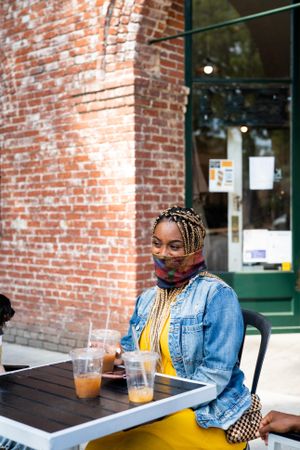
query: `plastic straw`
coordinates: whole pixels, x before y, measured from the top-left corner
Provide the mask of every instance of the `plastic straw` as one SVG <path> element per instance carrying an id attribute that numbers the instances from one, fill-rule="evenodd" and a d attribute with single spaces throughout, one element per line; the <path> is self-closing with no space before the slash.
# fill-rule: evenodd
<path id="1" fill-rule="evenodd" d="M 87 344 L 87 348 L 90 348 L 91 344 L 91 340 L 92 326 L 92 322 L 90 318 L 89 321 L 89 326 L 88 335 Z M 85 371 L 87 372 L 88 363 L 88 359 L 86 359 L 85 362 Z"/>
<path id="2" fill-rule="evenodd" d="M 111 312 L 109 307 L 107 314 L 106 323 L 105 325 L 105 329 L 108 329 L 109 322 L 110 318 L 110 314 Z"/>
<path id="3" fill-rule="evenodd" d="M 90 347 L 91 346 L 91 342 L 92 326 L 92 322 L 90 318 L 89 320 L 89 327 L 88 336 L 87 347 Z"/>
<path id="4" fill-rule="evenodd" d="M 104 349 L 105 347 L 107 336 L 107 332 L 110 318 L 110 314 L 111 312 L 109 307 L 108 309 L 106 321 L 105 327 L 104 342 Z"/>
<path id="5" fill-rule="evenodd" d="M 133 326 L 132 328 L 132 333 L 136 349 L 139 352 L 141 352 L 139 345 L 138 339 L 137 335 L 136 330 Z M 147 379 L 144 365 L 142 361 L 141 362 L 141 367 L 143 379 L 145 386 L 148 386 L 148 382 Z"/>

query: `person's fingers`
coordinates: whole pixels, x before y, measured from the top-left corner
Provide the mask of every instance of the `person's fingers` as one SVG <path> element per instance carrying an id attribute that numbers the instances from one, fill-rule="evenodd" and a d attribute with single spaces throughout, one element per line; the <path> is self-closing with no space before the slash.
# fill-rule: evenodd
<path id="1" fill-rule="evenodd" d="M 259 429 L 260 429 L 268 424 L 268 422 L 264 420 L 261 420 L 259 427 Z"/>
<path id="2" fill-rule="evenodd" d="M 272 424 L 268 424 L 259 428 L 259 433 L 261 434 L 265 434 L 272 431 Z"/>
<path id="3" fill-rule="evenodd" d="M 261 421 L 259 430 L 261 430 L 261 428 L 266 426 L 272 422 L 276 416 L 276 411 L 270 411 L 267 415 L 263 417 Z M 266 430 L 269 431 L 271 430 Z"/>
<path id="4" fill-rule="evenodd" d="M 259 434 L 262 440 L 263 440 L 266 446 L 268 443 L 268 434 L 270 433 L 266 432 L 261 432 L 261 430 L 259 430 Z"/>
<path id="5" fill-rule="evenodd" d="M 262 418 L 261 423 L 265 423 L 266 424 L 271 422 L 273 418 L 274 412 L 272 411 L 270 411 L 267 415 Z"/>

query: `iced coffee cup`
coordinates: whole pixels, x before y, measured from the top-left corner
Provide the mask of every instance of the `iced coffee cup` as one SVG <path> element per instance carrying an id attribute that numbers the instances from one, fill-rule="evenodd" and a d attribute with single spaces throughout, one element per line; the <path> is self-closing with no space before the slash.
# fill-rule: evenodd
<path id="1" fill-rule="evenodd" d="M 134 351 L 132 352 L 126 352 L 122 354 L 122 356 L 125 366 L 129 401 L 136 404 L 145 403 L 152 401 L 154 389 L 154 382 L 158 353 L 147 351 Z"/>
<path id="2" fill-rule="evenodd" d="M 97 348 L 103 350 L 104 354 L 103 365 L 102 373 L 114 371 L 113 370 L 116 353 L 119 348 L 121 336 L 120 332 L 116 330 L 108 329 L 96 329 L 91 332 L 90 346 L 93 348 Z"/>
<path id="3" fill-rule="evenodd" d="M 77 398 L 94 398 L 99 396 L 100 392 L 103 358 L 104 355 L 102 349 L 92 348 L 79 348 L 71 351 L 70 354 L 72 360 L 74 381 Z"/>

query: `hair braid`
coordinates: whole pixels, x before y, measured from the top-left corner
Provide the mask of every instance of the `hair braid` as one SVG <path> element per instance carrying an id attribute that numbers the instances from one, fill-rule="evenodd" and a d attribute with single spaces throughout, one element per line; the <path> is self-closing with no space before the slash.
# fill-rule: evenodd
<path id="1" fill-rule="evenodd" d="M 153 227 L 153 231 L 159 222 L 163 220 L 163 219 L 167 219 L 176 223 L 179 229 L 182 236 L 184 245 L 185 253 L 191 253 L 196 251 L 203 247 L 206 231 L 201 218 L 192 208 L 186 208 L 174 206 L 165 210 L 155 219 Z"/>

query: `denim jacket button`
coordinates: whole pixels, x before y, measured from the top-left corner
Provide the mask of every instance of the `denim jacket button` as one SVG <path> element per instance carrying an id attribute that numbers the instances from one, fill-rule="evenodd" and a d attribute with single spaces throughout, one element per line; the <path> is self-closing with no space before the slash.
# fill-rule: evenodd
<path id="1" fill-rule="evenodd" d="M 138 325 L 135 327 L 137 331 L 138 329 L 139 331 L 140 326 Z"/>

